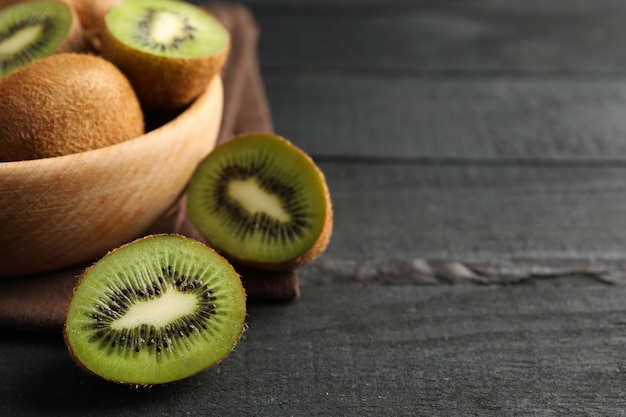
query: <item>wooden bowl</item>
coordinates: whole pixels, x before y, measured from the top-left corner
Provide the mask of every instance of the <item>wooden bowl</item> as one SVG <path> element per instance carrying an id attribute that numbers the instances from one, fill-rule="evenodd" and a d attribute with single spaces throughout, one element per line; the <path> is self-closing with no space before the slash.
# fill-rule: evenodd
<path id="1" fill-rule="evenodd" d="M 140 235 L 164 213 L 182 194 L 196 166 L 215 146 L 222 115 L 223 93 L 221 78 L 216 77 L 201 96 L 182 113 L 167 123 L 137 138 L 111 146 L 77 154 L 35 160 L 0 163 L 0 276 L 15 276 L 49 271 L 82 263 L 100 257 L 110 250 Z"/>

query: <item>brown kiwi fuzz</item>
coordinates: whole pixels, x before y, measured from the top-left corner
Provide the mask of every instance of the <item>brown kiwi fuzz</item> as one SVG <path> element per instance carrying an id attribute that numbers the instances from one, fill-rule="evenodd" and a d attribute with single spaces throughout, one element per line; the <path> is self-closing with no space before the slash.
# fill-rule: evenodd
<path id="1" fill-rule="evenodd" d="M 193 175 L 188 188 L 188 211 L 191 221 L 213 247 L 230 259 L 252 267 L 275 270 L 292 270 L 311 262 L 324 252 L 330 241 L 333 225 L 333 212 L 329 190 L 323 173 L 308 154 L 281 136 L 265 133 L 251 133 L 240 135 L 216 147 L 199 165 Z"/>
<path id="2" fill-rule="evenodd" d="M 237 344 L 245 328 L 246 306 L 246 294 L 238 275 L 228 261 L 212 249 L 195 240 L 179 235 L 161 234 L 143 237 L 111 251 L 86 270 L 80 277 L 68 306 L 64 332 L 66 344 L 72 356 L 85 370 L 109 381 L 140 386 L 168 383 L 192 376 L 222 361 Z"/>
<path id="3" fill-rule="evenodd" d="M 210 82 L 221 70 L 227 58 L 230 47 L 230 35 L 217 19 L 207 11 L 197 6 L 183 1 L 167 0 L 121 0 L 110 8 L 104 19 L 104 26 L 101 36 L 101 52 L 104 57 L 114 63 L 127 75 L 145 108 L 154 111 L 166 111 L 178 109 L 188 104 L 206 90 Z"/>
<path id="4" fill-rule="evenodd" d="M 126 77 L 113 64 L 97 56 L 86 54 L 64 53 L 42 58 L 20 67 L 0 80 L 0 161 L 14 161 L 45 158 L 77 153 L 107 146 L 137 137 L 144 133 L 145 127 L 142 108 L 133 89 Z"/>
<path id="5" fill-rule="evenodd" d="M 25 64 L 56 53 L 75 52 L 83 52 L 87 50 L 87 44 L 79 18 L 73 8 L 63 1 L 47 0 L 30 1 L 11 2 L 7 6 L 0 9 L 0 77 L 5 75 Z"/>

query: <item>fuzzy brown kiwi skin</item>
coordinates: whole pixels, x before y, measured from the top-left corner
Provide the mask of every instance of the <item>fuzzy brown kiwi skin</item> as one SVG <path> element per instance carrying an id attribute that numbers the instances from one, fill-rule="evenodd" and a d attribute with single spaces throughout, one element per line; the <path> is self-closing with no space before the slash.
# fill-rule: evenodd
<path id="1" fill-rule="evenodd" d="M 286 261 L 278 263 L 274 263 L 260 262 L 239 257 L 234 253 L 221 252 L 225 257 L 235 262 L 252 267 L 265 270 L 276 271 L 292 271 L 310 263 L 320 256 L 327 248 L 332 235 L 333 227 L 334 215 L 331 198 L 324 173 L 318 167 L 310 156 L 300 149 L 292 144 L 289 140 L 281 136 L 273 134 L 273 136 L 293 146 L 293 148 L 314 166 L 321 180 L 324 192 L 325 212 L 325 221 L 321 232 L 316 240 L 307 251 L 296 257 Z M 267 135 L 267 133 L 255 132 L 249 132 L 232 137 L 232 140 L 248 136 L 261 135 Z M 207 241 L 211 244 L 210 236 L 204 236 Z"/>
<path id="2" fill-rule="evenodd" d="M 56 0 L 69 5 L 72 13 L 72 25 L 64 41 L 59 46 L 54 53 L 69 53 L 73 52 L 80 53 L 90 52 L 92 50 L 90 42 L 82 24 L 80 17 L 75 8 L 72 2 L 78 0 Z M 0 0 L 0 10 L 18 3 L 23 3 L 32 0 Z"/>
<path id="3" fill-rule="evenodd" d="M 65 315 L 66 319 L 63 328 L 63 339 L 70 355 L 76 364 L 85 371 L 90 374 L 107 381 L 122 385 L 130 385 L 137 388 L 148 387 L 154 386 L 154 384 L 145 384 L 141 385 L 110 379 L 97 374 L 92 371 L 83 364 L 76 356 L 69 341 L 67 322 L 67 318 L 71 301 L 82 282 L 97 262 L 96 260 L 92 265 L 88 266 L 78 278 L 76 283 L 72 290 L 72 294 L 67 303 L 65 309 Z M 107 252 L 105 256 L 142 240 L 163 236 L 173 236 L 187 239 L 191 239 L 180 234 L 170 233 L 171 234 L 163 233 L 161 234 L 155 234 L 147 235 L 121 245 Z M 248 328 L 247 324 L 245 324 L 229 351 L 221 360 L 225 359 L 234 349 L 239 342 L 241 338 Z M 247 296 L 242 283 L 241 288 L 245 298 Z M 196 244 L 206 246 L 202 243 L 194 240 Z M 220 363 L 216 362 L 207 369 Z M 177 382 L 173 381 L 169 384 Z"/>
<path id="4" fill-rule="evenodd" d="M 15 70 L 0 80 L 0 128 L 0 161 L 13 161 L 60 156 L 100 148 L 137 137 L 144 133 L 145 127 L 143 112 L 132 87 L 126 78 L 113 64 L 93 55 L 68 53 L 54 55 L 34 61 Z"/>

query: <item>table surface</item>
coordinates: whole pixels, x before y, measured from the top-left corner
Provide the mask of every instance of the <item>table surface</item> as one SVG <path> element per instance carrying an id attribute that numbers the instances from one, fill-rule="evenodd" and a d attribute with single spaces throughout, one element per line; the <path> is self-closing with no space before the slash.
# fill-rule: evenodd
<path id="1" fill-rule="evenodd" d="M 327 176 L 335 210 L 335 230 L 328 252 L 300 272 L 302 297 L 290 303 L 250 304 L 247 333 L 232 354 L 214 368 L 178 383 L 138 390 L 103 382 L 75 367 L 60 337 L 5 332 L 0 340 L 0 416 L 152 416 L 223 415 L 260 416 L 553 416 L 626 415 L 624 404 L 626 379 L 626 119 L 626 2 L 619 0 L 248 0 L 261 29 L 259 56 L 276 132 L 291 139 L 313 156 Z"/>

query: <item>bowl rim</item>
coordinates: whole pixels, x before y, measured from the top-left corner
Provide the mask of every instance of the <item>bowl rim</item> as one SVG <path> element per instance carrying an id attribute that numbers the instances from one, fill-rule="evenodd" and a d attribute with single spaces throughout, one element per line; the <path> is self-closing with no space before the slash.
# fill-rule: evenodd
<path id="1" fill-rule="evenodd" d="M 117 151 L 124 152 L 125 148 L 141 147 L 144 142 L 152 140 L 152 136 L 160 136 L 163 130 L 168 130 L 175 129 L 177 124 L 195 114 L 195 109 L 202 106 L 205 101 L 210 100 L 214 89 L 223 87 L 221 75 L 217 74 L 209 83 L 204 91 L 186 107 L 183 111 L 167 122 L 136 137 L 120 142 L 106 146 L 81 152 L 64 155 L 35 159 L 14 161 L 0 161 L 0 175 L 4 172 L 10 171 L 31 170 L 44 170 L 47 166 L 60 164 L 64 163 L 69 164 L 75 161 L 81 161 L 85 159 L 96 159 L 102 155 Z"/>
<path id="2" fill-rule="evenodd" d="M 89 151 L 56 157 L 0 163 L 0 223 L 8 229 L 0 240 L 0 262 L 9 264 L 0 277 L 31 275 L 68 267 L 87 261 L 138 235 L 166 213 L 179 198 L 197 163 L 215 148 L 222 123 L 224 100 L 222 78 L 215 78 L 206 89 L 183 113 L 145 134 L 121 143 Z M 159 195 L 157 202 L 143 192 L 142 184 L 148 178 L 151 195 Z M 120 191 L 129 198 L 117 198 L 113 193 Z M 181 169 L 161 169 L 172 164 Z M 117 215 L 127 219 L 123 222 L 117 222 Z M 57 245 L 55 241 L 59 235 L 61 242 Z M 112 210 L 108 201 L 114 201 Z M 167 148 L 174 152 L 162 152 Z"/>

